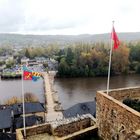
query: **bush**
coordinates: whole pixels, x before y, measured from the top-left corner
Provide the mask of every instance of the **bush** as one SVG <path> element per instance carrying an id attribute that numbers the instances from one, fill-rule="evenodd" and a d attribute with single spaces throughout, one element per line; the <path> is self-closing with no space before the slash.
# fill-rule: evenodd
<path id="1" fill-rule="evenodd" d="M 31 93 L 25 93 L 24 98 L 25 98 L 25 102 L 39 102 L 38 98 L 33 94 Z M 19 103 L 22 103 L 22 99 L 19 98 L 15 96 L 13 96 L 13 97 L 7 100 L 6 100 L 4 104 L 7 105 L 11 105 Z"/>
<path id="2" fill-rule="evenodd" d="M 136 68 L 136 73 L 140 74 L 140 63 L 139 63 Z"/>
<path id="3" fill-rule="evenodd" d="M 34 94 L 30 93 L 25 93 L 25 97 L 24 95 L 25 99 L 25 102 L 38 102 L 39 100 L 38 99 Z"/>
<path id="4" fill-rule="evenodd" d="M 129 98 L 125 99 L 123 101 L 124 104 L 134 109 L 139 112 L 140 112 L 140 100 L 136 99 L 132 99 Z"/>
<path id="5" fill-rule="evenodd" d="M 12 105 L 17 103 L 21 103 L 21 100 L 18 98 L 14 96 L 13 97 L 5 101 L 5 104 L 8 105 Z"/>

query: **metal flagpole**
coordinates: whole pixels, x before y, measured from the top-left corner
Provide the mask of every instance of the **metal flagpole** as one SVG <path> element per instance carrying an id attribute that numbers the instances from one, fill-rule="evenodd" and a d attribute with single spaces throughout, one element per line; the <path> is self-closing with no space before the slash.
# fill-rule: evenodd
<path id="1" fill-rule="evenodd" d="M 110 79 L 110 74 L 111 64 L 112 50 L 112 30 L 111 32 L 111 46 L 110 51 L 109 64 L 108 73 L 107 86 L 107 95 L 109 93 L 109 89 Z M 112 21 L 112 28 L 113 30 L 114 22 L 114 21 Z"/>
<path id="2" fill-rule="evenodd" d="M 22 96 L 23 110 L 23 120 L 24 134 L 24 138 L 26 138 L 26 131 L 25 126 L 26 128 L 25 123 L 25 102 L 24 91 L 23 78 L 23 67 L 22 70 Z"/>

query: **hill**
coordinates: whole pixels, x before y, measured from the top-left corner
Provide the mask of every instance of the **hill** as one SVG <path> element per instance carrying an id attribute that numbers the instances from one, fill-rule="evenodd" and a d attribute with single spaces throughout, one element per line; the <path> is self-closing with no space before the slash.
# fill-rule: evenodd
<path id="1" fill-rule="evenodd" d="M 7 44 L 9 44 L 16 47 L 22 47 L 30 45 L 36 46 L 39 45 L 46 45 L 55 43 L 59 45 L 60 46 L 68 45 L 72 43 L 81 42 L 87 43 L 102 42 L 109 42 L 110 40 L 110 34 L 108 33 L 104 34 L 98 34 L 92 35 L 88 34 L 76 35 L 30 35 L 12 34 L 0 34 L 0 45 Z M 119 38 L 120 40 L 129 42 L 132 41 L 136 41 L 140 40 L 140 32 L 135 32 L 133 33 L 118 33 Z"/>

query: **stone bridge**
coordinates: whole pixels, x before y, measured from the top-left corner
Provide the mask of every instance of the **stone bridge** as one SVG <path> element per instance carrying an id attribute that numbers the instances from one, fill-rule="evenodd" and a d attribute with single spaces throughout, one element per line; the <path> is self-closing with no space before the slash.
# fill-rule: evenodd
<path id="1" fill-rule="evenodd" d="M 46 106 L 47 112 L 46 117 L 46 121 L 49 122 L 57 120 L 63 119 L 63 116 L 62 111 L 56 111 L 56 106 L 58 106 L 58 102 L 57 104 L 56 101 L 54 99 L 54 95 L 53 84 L 55 73 L 54 71 L 50 71 L 49 73 L 45 72 L 43 73 L 44 83 L 45 92 Z"/>

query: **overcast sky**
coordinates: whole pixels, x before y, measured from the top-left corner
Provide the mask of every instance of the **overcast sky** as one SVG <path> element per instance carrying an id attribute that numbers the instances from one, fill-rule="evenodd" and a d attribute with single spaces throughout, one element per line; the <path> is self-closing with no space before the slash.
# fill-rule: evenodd
<path id="1" fill-rule="evenodd" d="M 33 34 L 93 34 L 106 33 L 111 31 L 112 20 L 115 20 L 115 28 L 117 32 L 140 32 L 140 0 L 0 0 L 0 33 L 10 33 Z"/>

